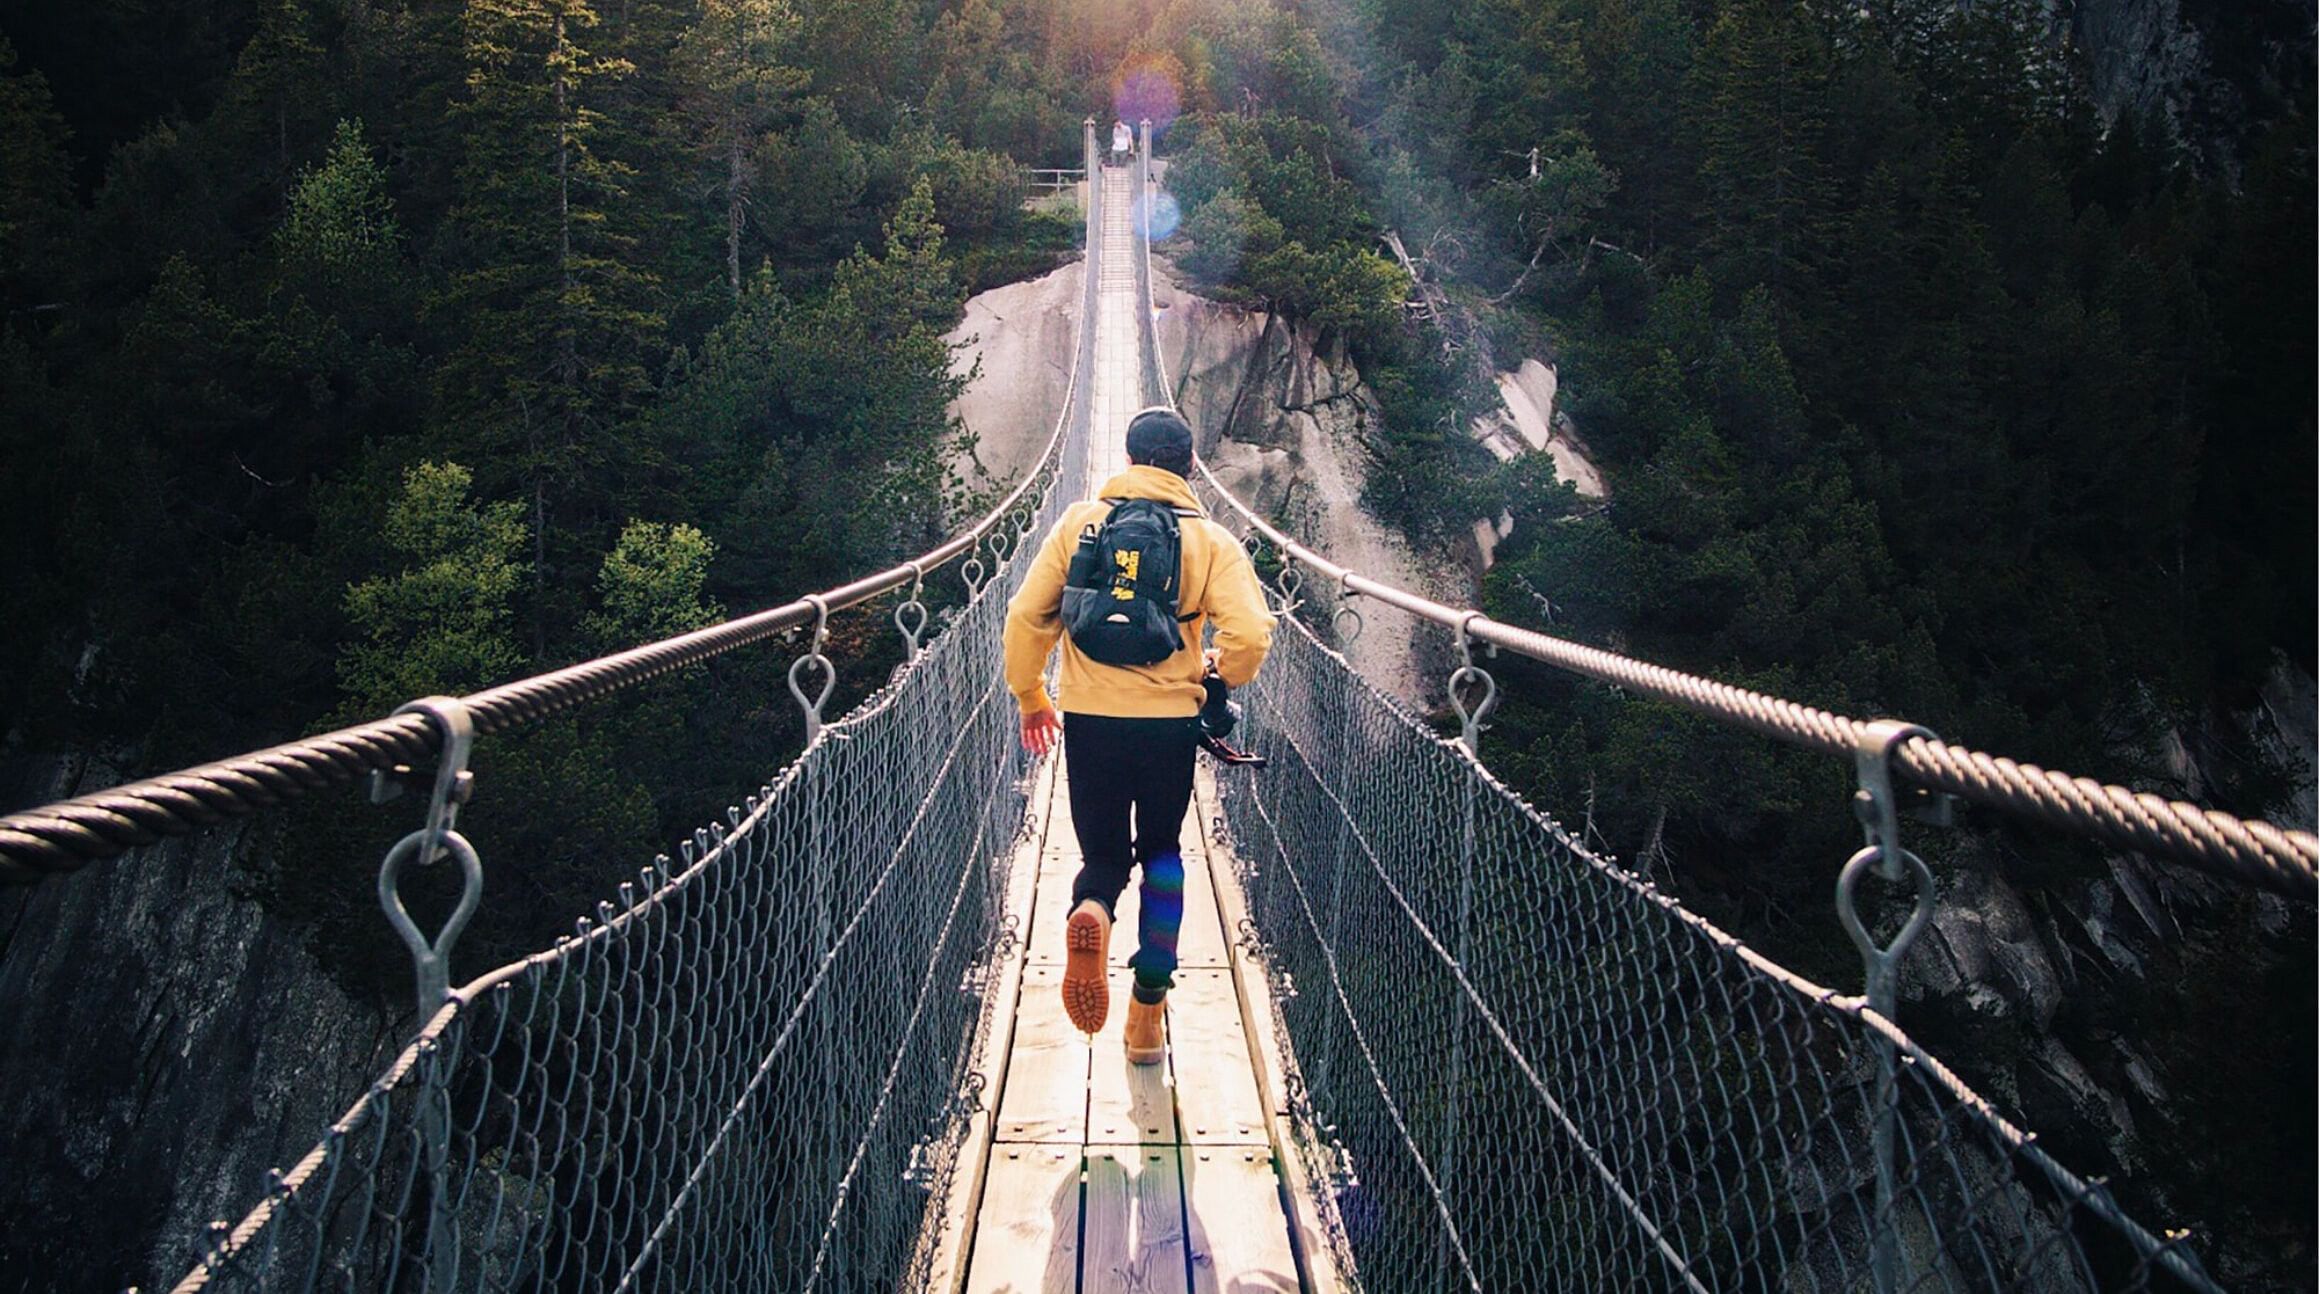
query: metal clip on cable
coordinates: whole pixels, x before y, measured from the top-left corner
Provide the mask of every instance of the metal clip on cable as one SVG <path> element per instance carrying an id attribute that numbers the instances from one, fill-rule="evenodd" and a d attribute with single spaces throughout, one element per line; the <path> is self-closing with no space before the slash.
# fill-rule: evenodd
<path id="1" fill-rule="evenodd" d="M 804 711 L 807 748 L 811 747 L 818 739 L 823 729 L 822 710 L 834 689 L 836 677 L 835 666 L 821 650 L 827 638 L 828 604 L 821 595 L 815 594 L 803 599 L 815 608 L 816 617 L 808 645 L 808 652 L 794 661 L 788 673 L 788 687 Z M 801 684 L 802 671 L 817 664 L 824 673 L 822 686 L 810 699 Z"/>
<path id="2" fill-rule="evenodd" d="M 1358 595 L 1349 585 L 1354 572 L 1348 570 L 1340 573 L 1338 582 L 1340 602 L 1331 613 L 1330 626 L 1342 646 L 1349 646 L 1358 640 L 1365 627 L 1365 619 L 1351 601 Z M 1345 627 L 1350 622 L 1350 628 Z"/>
<path id="3" fill-rule="evenodd" d="M 1293 614 L 1303 603 L 1299 595 L 1303 578 L 1297 566 L 1293 563 L 1283 565 L 1275 581 L 1276 597 L 1271 612 L 1277 617 L 1285 618 Z"/>
<path id="4" fill-rule="evenodd" d="M 1890 1018 L 1894 1007 L 1892 985 L 1895 966 L 1932 917 L 1935 897 L 1933 876 L 1921 859 L 1900 844 L 1899 823 L 1903 805 L 1892 778 L 1892 755 L 1902 742 L 1918 737 L 1939 740 L 1928 728 L 1893 720 L 1876 720 L 1863 725 L 1855 754 L 1859 788 L 1852 798 L 1866 837 L 1866 845 L 1846 862 L 1837 884 L 1837 908 L 1841 924 L 1863 954 L 1867 995 L 1872 1009 Z M 1855 893 L 1862 875 L 1873 868 L 1888 883 L 1914 882 L 1917 892 L 1915 907 L 1902 929 L 1888 945 L 1879 947 L 1858 914 Z M 1949 808 L 1946 797 L 1933 797 L 1924 807 L 1924 816 L 1946 826 Z"/>
<path id="5" fill-rule="evenodd" d="M 906 662 L 914 661 L 921 649 L 921 636 L 929 624 L 930 614 L 923 601 L 923 566 L 919 561 L 913 560 L 906 564 L 912 575 L 912 583 L 906 599 L 897 606 L 893 614 L 893 622 L 906 640 Z M 915 611 L 915 618 L 906 614 Z"/>
<path id="6" fill-rule="evenodd" d="M 1855 747 L 1858 784 L 1853 807 L 1864 828 L 1866 844 L 1846 862 L 1838 880 L 1836 897 L 1839 920 L 1864 957 L 1865 997 L 1870 1009 L 1891 1022 L 1895 1017 L 1897 966 L 1932 917 L 1936 899 L 1934 879 L 1924 861 L 1901 845 L 1899 831 L 1902 804 L 1892 778 L 1892 753 L 1902 743 L 1916 737 L 1939 740 L 1928 728 L 1893 720 L 1876 720 L 1863 725 Z M 1899 1190 L 1896 1161 L 1899 1132 L 1899 1063 L 1892 1041 L 1879 1035 L 1874 1046 L 1879 1064 L 1872 1131 L 1872 1157 L 1876 1173 L 1876 1210 L 1870 1253 L 1870 1281 L 1877 1294 L 1886 1294 L 1903 1287 L 1896 1207 Z M 1872 869 L 1890 883 L 1915 880 L 1915 903 L 1902 928 L 1889 944 L 1880 947 L 1859 916 L 1855 892 L 1862 877 Z M 1947 823 L 1947 804 L 1937 797 L 1929 806 L 1934 821 Z"/>
<path id="7" fill-rule="evenodd" d="M 1486 727 L 1484 720 L 1495 707 L 1497 688 L 1494 678 L 1487 670 L 1475 664 L 1472 657 L 1470 627 L 1473 620 L 1481 618 L 1481 612 L 1469 612 L 1457 625 L 1457 649 L 1461 664 L 1450 676 L 1446 688 L 1451 705 L 1461 722 L 1461 740 L 1471 755 L 1479 760 L 1479 734 Z M 1480 699 L 1470 708 L 1461 696 L 1461 689 L 1478 682 L 1483 687 Z"/>
<path id="8" fill-rule="evenodd" d="M 384 857 L 378 880 L 379 901 L 388 921 L 412 953 L 416 975 L 417 1003 L 422 1023 L 448 998 L 449 954 L 479 904 L 483 873 L 476 850 L 454 827 L 459 806 L 472 797 L 473 778 L 467 767 L 475 734 L 468 707 L 455 697 L 430 697 L 401 706 L 395 713 L 425 713 L 443 733 L 426 824 L 399 840 Z M 454 911 L 431 941 L 424 935 L 398 895 L 402 871 L 415 860 L 421 866 L 429 866 L 446 853 L 458 859 L 462 870 L 463 890 Z M 391 798 L 383 776 L 373 779 L 373 796 L 377 801 Z"/>

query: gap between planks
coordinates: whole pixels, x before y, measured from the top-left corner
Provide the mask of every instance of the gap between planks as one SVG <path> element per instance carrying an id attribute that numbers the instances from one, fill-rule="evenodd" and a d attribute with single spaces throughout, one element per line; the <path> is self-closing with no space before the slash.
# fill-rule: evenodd
<path id="1" fill-rule="evenodd" d="M 995 999 L 978 1040 L 972 1072 L 986 1075 L 981 1097 L 959 1151 L 949 1190 L 930 1199 L 920 1227 L 921 1244 L 934 1246 L 926 1290 L 954 1294 L 963 1288 L 975 1235 L 1001 1095 L 1012 1050 L 1042 854 L 1053 824 L 1052 808 L 1061 760 L 1059 755 L 1041 760 L 1026 808 L 1032 831 L 1013 851 L 1005 911 L 1017 939 L 997 970 Z"/>
<path id="2" fill-rule="evenodd" d="M 1258 957 L 1242 944 L 1239 933 L 1250 914 L 1230 843 L 1223 835 L 1216 769 L 1203 762 L 1196 771 L 1193 809 L 1198 818 L 1198 836 L 1230 952 L 1227 959 L 1258 1086 L 1260 1103 L 1277 1172 L 1277 1203 L 1286 1213 L 1302 1286 L 1315 1294 L 1330 1294 L 1358 1288 L 1341 1268 L 1332 1236 L 1344 1234 L 1332 1198 L 1321 1195 L 1306 1168 L 1298 1141 L 1304 1133 L 1287 1105 L 1289 1059 L 1282 1051 L 1268 978 Z M 1234 775 L 1263 776 L 1261 771 L 1249 770 Z"/>

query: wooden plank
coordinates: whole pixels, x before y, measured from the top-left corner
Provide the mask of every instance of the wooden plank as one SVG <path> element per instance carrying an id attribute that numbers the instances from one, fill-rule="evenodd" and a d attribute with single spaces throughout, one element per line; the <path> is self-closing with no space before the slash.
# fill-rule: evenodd
<path id="1" fill-rule="evenodd" d="M 1113 997 L 1104 1028 L 1094 1039 L 1087 1090 L 1087 1137 L 1090 1144 L 1113 1143 L 1174 1144 L 1179 1136 L 1167 1062 L 1136 1066 L 1127 1062 L 1124 1046 L 1124 1028 L 1132 982 L 1132 973 L 1116 963 L 1109 980 Z"/>
<path id="2" fill-rule="evenodd" d="M 1248 1061 L 1248 1038 L 1241 1024 L 1241 1004 L 1234 1002 L 1233 974 L 1219 969 L 1192 969 L 1176 973 L 1176 993 L 1169 993 L 1169 1061 L 1176 1072 L 1176 1111 L 1187 1146 L 1264 1146 L 1264 1099 L 1257 1094 L 1257 1081 Z"/>
<path id="3" fill-rule="evenodd" d="M 1048 1142 L 1081 1145 L 1086 1129 L 1089 1046 L 1063 1013 L 1060 992 L 1061 968 L 1033 964 L 1025 970 L 1006 1082 L 999 1102 L 997 1139 L 1002 1142 Z"/>
<path id="4" fill-rule="evenodd" d="M 955 1292 L 961 1289 L 976 1231 L 990 1148 L 996 1129 L 995 1101 L 988 1098 L 971 1117 L 947 1191 L 927 1202 L 929 1224 L 920 1228 L 921 1244 L 935 1237 L 926 1290 Z M 986 1093 L 1004 1092 L 1027 950 L 1020 943 L 998 963 L 990 985 L 991 1005 L 975 1044 L 974 1069 L 986 1076 Z M 1026 929 L 1037 882 L 1038 863 L 1048 832 L 1048 810 L 1055 797 L 1060 760 L 1049 759 L 1039 766 L 1027 810 L 1030 835 L 1019 843 L 1012 859 L 1004 910 L 1019 931 Z"/>
<path id="5" fill-rule="evenodd" d="M 1236 942 L 1231 960 L 1247 1046 L 1257 1063 L 1255 1071 L 1288 1206 L 1291 1237 L 1307 1289 L 1317 1294 L 1332 1294 L 1355 1286 L 1340 1270 L 1330 1236 L 1342 1233 L 1332 1199 L 1321 1193 L 1304 1168 L 1295 1141 L 1302 1133 L 1288 1107 L 1286 1082 L 1289 1060 L 1280 1050 L 1268 982 L 1262 966 L 1246 957 Z M 1213 771 L 1204 767 L 1196 773 L 1195 808 L 1201 823 L 1210 874 L 1225 927 L 1237 930 L 1248 915 L 1247 903 L 1239 885 L 1229 844 L 1218 832 L 1219 805 Z"/>
<path id="6" fill-rule="evenodd" d="M 1083 1290 L 1119 1294 L 1186 1294 L 1186 1257 L 1183 1206 L 1176 1146 L 1090 1146 L 1087 1151 L 1084 1246 L 1081 1275 Z"/>
<path id="7" fill-rule="evenodd" d="M 1200 1146 L 1183 1148 L 1181 1166 L 1187 1201 L 1187 1223 L 1194 1294 L 1293 1294 L 1301 1289 L 1270 1147 L 1260 1146 Z"/>
<path id="8" fill-rule="evenodd" d="M 1187 874 L 1184 917 L 1179 936 L 1179 963 L 1181 967 L 1221 969 L 1227 965 L 1227 952 L 1221 917 L 1205 861 L 1195 857 L 1188 849 L 1185 864 Z"/>
<path id="9" fill-rule="evenodd" d="M 1169 1015 L 1176 1096 L 1184 1143 L 1205 1145 L 1268 1144 L 1267 1120 L 1251 1061 L 1233 978 L 1226 970 L 1185 970 L 1177 974 L 1177 988 L 1170 994 Z"/>
<path id="10" fill-rule="evenodd" d="M 1077 1146 L 1005 1145 L 994 1148 L 986 1177 L 972 1257 L 967 1269 L 965 1289 L 971 1294 L 1069 1294 L 1077 1288 L 1083 1155 Z"/>
<path id="11" fill-rule="evenodd" d="M 1028 935 L 1028 954 L 1031 964 L 1060 967 L 1065 959 L 1064 931 L 1070 908 L 1071 872 L 1043 868 L 1038 874 L 1038 887 Z"/>

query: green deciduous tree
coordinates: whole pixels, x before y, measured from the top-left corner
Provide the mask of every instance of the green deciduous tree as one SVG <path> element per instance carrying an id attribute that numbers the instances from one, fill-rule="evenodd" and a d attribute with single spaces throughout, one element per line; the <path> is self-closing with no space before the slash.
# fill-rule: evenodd
<path id="1" fill-rule="evenodd" d="M 589 634 L 602 650 L 615 650 L 683 633 L 716 622 L 723 615 L 715 602 L 703 594 L 715 545 L 698 529 L 689 525 L 631 521 L 604 559 L 597 576 L 599 607 L 586 622 Z"/>
<path id="2" fill-rule="evenodd" d="M 521 557 L 527 537 L 522 505 L 510 502 L 479 503 L 470 498 L 474 475 L 456 463 L 421 463 L 405 473 L 402 495 L 388 510 L 381 533 L 389 551 L 404 564 L 399 572 L 368 578 L 347 589 L 346 610 L 360 640 L 350 645 L 339 669 L 352 712 L 378 714 L 412 697 L 473 691 L 513 676 L 522 657 L 514 640 L 513 601 L 525 572 Z"/>
<path id="3" fill-rule="evenodd" d="M 274 236 L 279 257 L 293 273 L 316 273 L 366 283 L 375 290 L 376 276 L 388 268 L 399 249 L 402 237 L 394 219 L 384 170 L 372 157 L 359 122 L 341 121 L 324 162 L 300 175 L 291 192 L 289 210 Z"/>

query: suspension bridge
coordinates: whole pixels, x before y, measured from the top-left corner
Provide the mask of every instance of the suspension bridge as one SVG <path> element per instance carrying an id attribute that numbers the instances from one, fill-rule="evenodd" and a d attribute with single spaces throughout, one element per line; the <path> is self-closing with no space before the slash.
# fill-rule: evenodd
<path id="1" fill-rule="evenodd" d="M 966 532 L 912 562 L 758 614 L 463 698 L 426 698 L 383 720 L 0 818 L 0 878 L 46 879 L 359 778 L 427 789 L 425 819 L 382 863 L 379 900 L 412 954 L 423 1028 L 305 1156 L 247 1190 L 248 1211 L 183 1256 L 181 1289 L 1177 1291 L 2216 1289 L 2194 1236 L 2127 1214 L 2105 1184 L 2072 1171 L 1913 1040 L 1897 1022 L 1893 970 L 1932 912 L 1934 877 L 1904 842 L 1904 827 L 1963 798 L 2310 904 L 2320 844 L 2310 835 L 2002 760 L 1901 723 L 1857 721 L 1544 636 L 1368 579 L 1303 546 L 1201 473 L 1212 513 L 1278 557 L 1276 650 L 1245 699 L 1268 770 L 1202 770 L 1188 839 L 1186 913 L 1166 1064 L 1127 1066 L 1115 1031 L 1086 1040 L 1065 1022 L 1055 993 L 1074 856 L 1062 762 L 1025 756 L 1000 671 L 999 628 L 1027 546 L 1120 459 L 1128 412 L 1171 397 L 1154 326 L 1144 227 L 1151 141 L 1124 167 L 1104 168 L 1087 127 L 1087 266 L 1070 395 L 1036 469 Z M 1838 992 L 1771 961 L 1584 844 L 1496 781 L 1477 755 L 1493 694 L 1485 651 L 1510 651 L 1853 763 L 1866 845 L 1835 874 L 1839 920 L 1863 954 L 1864 992 Z M 722 653 L 803 635 L 789 685 L 807 716 L 807 749 L 742 805 L 622 881 L 555 946 L 458 982 L 450 959 L 489 869 L 456 827 L 474 743 Z M 1360 598 L 1396 607 L 1452 635 L 1460 738 L 1445 739 L 1353 671 L 1333 646 L 1360 629 Z M 837 667 L 824 652 L 831 613 L 891 596 L 908 661 L 851 713 L 824 719 Z M 412 868 L 449 866 L 466 890 L 444 925 L 423 931 L 399 893 Z M 968 597 L 954 615 L 929 614 L 925 581 L 955 571 Z M 1856 901 L 1872 876 L 1912 900 L 1878 918 Z"/>

